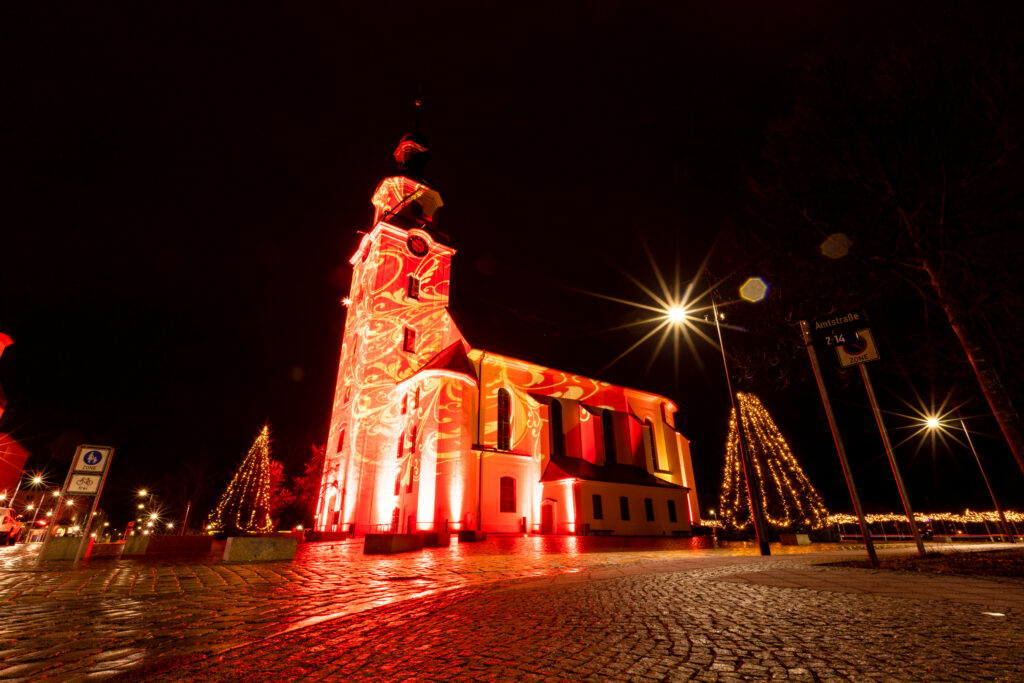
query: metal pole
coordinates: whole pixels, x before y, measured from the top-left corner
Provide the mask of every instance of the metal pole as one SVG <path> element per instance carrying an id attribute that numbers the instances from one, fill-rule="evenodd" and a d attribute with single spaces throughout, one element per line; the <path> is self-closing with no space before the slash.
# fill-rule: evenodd
<path id="1" fill-rule="evenodd" d="M 83 553 L 84 548 L 89 539 L 89 535 L 94 518 L 95 512 L 98 505 L 98 500 L 99 496 L 97 495 L 93 496 L 94 501 L 91 509 L 86 521 L 82 539 L 78 547 L 74 561 L 73 567 L 77 567 Z"/>
<path id="2" fill-rule="evenodd" d="M 16 498 L 21 486 L 22 480 L 23 477 L 19 477 L 19 479 L 13 494 L 10 500 L 10 507 L 13 509 L 15 505 Z"/>
<path id="3" fill-rule="evenodd" d="M 184 536 L 186 533 L 188 517 L 190 512 L 191 502 L 190 499 L 187 504 L 181 531 L 179 535 Z"/>
<path id="4" fill-rule="evenodd" d="M 45 492 L 36 504 L 35 506 L 35 510 L 30 526 L 29 534 L 26 534 L 26 542 L 28 542 L 29 535 L 34 530 L 36 521 L 40 509 L 42 505 L 43 500 L 45 500 Z"/>
<path id="5" fill-rule="evenodd" d="M 865 364 L 859 364 L 860 371 L 883 442 L 903 504 L 919 553 L 923 557 L 926 553 L 922 539 L 919 533 L 914 515 L 898 466 L 882 417 L 874 391 Z"/>
<path id="6" fill-rule="evenodd" d="M 869 526 L 865 518 L 863 510 L 846 454 L 845 447 L 841 438 L 821 372 L 820 365 L 811 340 L 809 324 L 805 321 L 801 321 L 800 326 L 827 417 L 847 484 L 865 543 L 871 567 L 878 567 L 878 560 Z"/>
<path id="7" fill-rule="evenodd" d="M 104 487 L 110 468 L 113 453 L 113 449 L 110 449 L 107 458 L 99 486 L 93 498 L 93 503 L 92 508 L 86 522 L 82 541 L 79 545 L 74 562 L 73 566 L 77 566 L 82 555 L 84 546 L 90 537 L 89 535 L 94 518 L 100 496 Z"/>
<path id="8" fill-rule="evenodd" d="M 989 492 L 996 510 L 999 516 L 1003 530 L 1011 543 L 1015 542 L 1015 537 L 1010 531 L 1006 518 L 996 499 L 994 493 L 973 443 L 962 417 L 958 416 L 961 425 Z"/>
<path id="9" fill-rule="evenodd" d="M 758 487 L 752 482 L 754 471 L 749 451 L 746 447 L 743 432 L 743 422 L 741 414 L 736 405 L 735 396 L 732 389 L 730 375 L 723 343 L 716 303 L 713 292 L 710 297 L 723 364 L 730 401 L 737 425 L 738 448 L 745 475 L 751 511 L 751 515 L 757 538 L 761 556 L 771 555 L 764 514 L 763 506 Z"/>

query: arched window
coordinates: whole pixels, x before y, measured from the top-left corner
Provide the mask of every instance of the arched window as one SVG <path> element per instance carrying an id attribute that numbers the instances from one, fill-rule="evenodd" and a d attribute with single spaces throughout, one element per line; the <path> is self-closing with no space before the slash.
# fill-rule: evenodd
<path id="1" fill-rule="evenodd" d="M 550 407 L 551 455 L 565 456 L 565 442 L 562 419 L 562 408 L 558 399 L 552 399 Z"/>
<path id="2" fill-rule="evenodd" d="M 500 512 L 505 513 L 512 513 L 516 512 L 516 483 L 514 477 L 501 477 L 500 482 Z"/>
<path id="3" fill-rule="evenodd" d="M 612 410 L 604 410 L 602 414 L 602 429 L 605 454 L 605 464 L 611 464 L 616 462 L 614 423 Z"/>
<path id="4" fill-rule="evenodd" d="M 654 427 L 652 422 L 649 418 L 644 421 L 644 430 L 651 454 L 653 468 L 657 471 L 664 471 L 660 462 L 655 436 Z"/>
<path id="5" fill-rule="evenodd" d="M 497 448 L 500 450 L 510 450 L 511 423 L 511 404 L 509 392 L 503 388 L 497 392 Z"/>
<path id="6" fill-rule="evenodd" d="M 342 426 L 339 432 L 338 442 L 337 445 L 336 452 L 340 453 L 343 449 L 345 440 L 345 426 Z"/>

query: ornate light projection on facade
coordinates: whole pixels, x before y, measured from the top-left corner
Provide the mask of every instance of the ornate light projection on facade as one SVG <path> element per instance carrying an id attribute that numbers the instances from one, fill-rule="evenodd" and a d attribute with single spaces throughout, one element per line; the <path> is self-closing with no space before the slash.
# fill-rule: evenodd
<path id="1" fill-rule="evenodd" d="M 752 394 L 736 393 L 744 432 L 745 444 L 749 450 L 762 500 L 765 506 L 765 518 L 772 527 L 790 529 L 799 527 L 816 528 L 823 526 L 828 513 L 820 495 L 807 478 L 775 423 L 758 398 Z M 751 523 L 749 502 L 745 490 L 742 465 L 738 451 L 737 417 L 733 411 L 730 418 L 726 449 L 726 459 L 720 500 L 721 518 L 726 527 L 737 529 L 745 528 Z"/>
<path id="2" fill-rule="evenodd" d="M 346 321 L 316 522 L 317 530 L 347 532 L 476 529 L 513 532 L 580 533 L 589 529 L 605 529 L 612 533 L 657 535 L 688 532 L 698 512 L 687 440 L 674 429 L 675 404 L 661 396 L 616 386 L 470 347 L 448 312 L 450 265 L 454 250 L 432 224 L 442 199 L 422 174 L 428 147 L 417 131 L 403 138 L 395 152 L 400 172 L 382 181 L 374 194 L 375 223 L 352 257 L 352 285 L 346 300 Z M 655 511 L 652 520 L 637 514 L 632 520 L 594 519 L 592 496 L 606 496 L 605 510 L 617 509 L 612 497 L 632 496 L 634 509 L 643 510 L 647 498 Z M 499 393 L 505 402 L 499 417 Z"/>

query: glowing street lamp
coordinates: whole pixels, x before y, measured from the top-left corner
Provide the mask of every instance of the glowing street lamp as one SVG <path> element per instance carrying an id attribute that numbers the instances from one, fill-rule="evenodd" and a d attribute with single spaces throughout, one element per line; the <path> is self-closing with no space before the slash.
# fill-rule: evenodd
<path id="1" fill-rule="evenodd" d="M 41 473 L 37 472 L 30 481 L 31 488 L 37 488 L 43 481 Z M 12 506 L 16 503 L 17 496 L 23 481 L 20 477 L 18 483 L 10 500 Z M 0 493 L 0 502 L 6 501 L 6 491 Z"/>
<path id="2" fill-rule="evenodd" d="M 738 449 L 744 472 L 753 523 L 761 555 L 766 556 L 771 554 L 767 529 L 760 492 L 752 480 L 754 470 L 743 432 L 740 413 L 736 405 L 726 354 L 724 348 L 720 322 L 725 316 L 719 313 L 712 286 L 708 292 L 715 327 L 732 411 L 737 421 Z M 691 317 L 684 306 L 677 304 L 667 308 L 664 313 L 668 321 L 675 324 L 686 324 Z M 755 278 L 764 287 L 757 292 L 751 292 L 750 301 L 760 301 L 767 292 L 767 285 L 759 279 Z M 753 279 L 747 281 L 745 288 Z"/>
<path id="3" fill-rule="evenodd" d="M 666 316 L 669 321 L 673 323 L 682 323 L 687 317 L 686 309 L 678 305 L 676 305 L 669 308 L 666 312 Z"/>
<path id="4" fill-rule="evenodd" d="M 1015 537 L 1011 532 L 1005 516 L 998 503 L 969 433 L 962 418 L 958 413 L 957 418 L 963 431 L 983 478 L 995 508 L 999 516 L 1002 528 L 1005 535 L 1011 543 L 1015 542 Z M 947 425 L 943 424 L 939 417 L 930 415 L 925 417 L 924 422 L 926 430 L 943 430 Z"/>

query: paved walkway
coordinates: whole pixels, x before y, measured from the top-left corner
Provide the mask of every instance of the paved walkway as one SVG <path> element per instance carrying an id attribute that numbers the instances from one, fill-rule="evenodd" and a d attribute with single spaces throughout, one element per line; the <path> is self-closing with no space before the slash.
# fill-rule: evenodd
<path id="1" fill-rule="evenodd" d="M 53 562 L 34 569 L 35 546 L 0 549 L 0 678 L 19 680 L 322 680 L 734 680 L 776 678 L 800 680 L 1024 680 L 1024 582 L 823 567 L 818 564 L 864 553 L 838 549 L 758 557 L 752 548 L 709 549 L 681 540 L 623 543 L 620 539 L 509 537 L 391 557 L 364 557 L 357 542 L 305 544 L 295 562 L 256 564 L 119 560 L 94 561 L 74 570 Z"/>

